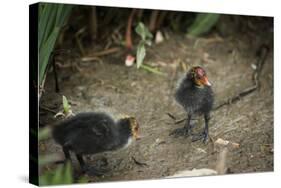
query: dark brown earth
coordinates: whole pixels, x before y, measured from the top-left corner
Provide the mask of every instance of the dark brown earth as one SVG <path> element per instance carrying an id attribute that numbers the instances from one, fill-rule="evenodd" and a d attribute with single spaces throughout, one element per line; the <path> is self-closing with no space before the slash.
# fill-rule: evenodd
<path id="1" fill-rule="evenodd" d="M 45 86 L 45 91 L 41 99 L 41 105 L 57 112 L 62 109 L 61 100 L 61 95 L 65 95 L 71 103 L 73 113 L 101 110 L 112 113 L 117 117 L 121 114 L 135 115 L 140 124 L 142 139 L 132 144 L 129 148 L 114 152 L 109 152 L 86 158 L 89 163 L 99 166 L 103 165 L 112 170 L 102 177 L 90 177 L 90 181 L 132 180 L 161 178 L 172 175 L 177 171 L 204 168 L 216 169 L 218 152 L 213 142 L 220 138 L 239 144 L 239 148 L 229 150 L 226 160 L 227 173 L 240 173 L 273 171 L 273 72 L 272 31 L 261 29 L 256 24 L 256 29 L 236 33 L 230 36 L 218 37 L 216 31 L 209 35 L 202 38 L 191 39 L 182 35 L 169 33 L 170 37 L 160 44 L 156 44 L 149 48 L 145 63 L 158 66 L 165 76 L 155 74 L 133 67 L 126 67 L 123 63 L 122 56 L 118 53 L 102 57 L 102 62 L 95 61 L 86 63 L 76 59 L 72 62 L 79 66 L 79 70 L 70 68 L 60 68 L 59 72 L 60 94 L 55 93 L 53 75 L 49 72 Z M 260 75 L 261 83 L 261 88 L 233 103 L 220 108 L 211 114 L 210 129 L 211 140 L 205 145 L 200 141 L 192 143 L 190 138 L 174 138 L 168 134 L 184 124 L 176 124 L 166 113 L 171 113 L 178 119 L 184 118 L 185 114 L 183 110 L 175 101 L 173 97 L 178 78 L 193 65 L 202 65 L 207 72 L 215 93 L 216 104 L 218 104 L 252 85 L 252 74 L 254 70 L 251 65 L 256 63 L 258 59 L 256 52 L 260 45 L 265 43 L 270 45 L 270 50 Z M 51 139 L 40 143 L 40 153 L 62 153 L 61 148 Z M 51 125 L 59 120 L 54 118 L 54 113 L 40 109 L 40 125 Z M 201 132 L 203 121 L 199 120 L 196 130 Z M 138 161 L 147 164 L 142 166 L 135 163 L 132 156 Z M 74 170 L 79 171 L 77 163 Z"/>

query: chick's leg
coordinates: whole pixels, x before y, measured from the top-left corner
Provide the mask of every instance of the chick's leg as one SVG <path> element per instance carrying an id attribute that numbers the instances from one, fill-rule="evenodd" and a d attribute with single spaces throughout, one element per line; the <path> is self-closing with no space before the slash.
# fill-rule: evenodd
<path id="1" fill-rule="evenodd" d="M 192 130 L 193 126 L 191 124 L 191 114 L 188 114 L 186 123 L 184 129 L 185 129 L 187 134 L 189 135 L 192 134 Z"/>
<path id="2" fill-rule="evenodd" d="M 204 114 L 205 126 L 204 131 L 198 135 L 195 135 L 192 139 L 193 142 L 203 139 L 203 142 L 206 143 L 208 139 L 209 135 L 209 126 L 208 126 L 210 118 L 210 114 L 209 113 L 205 113 L 207 114 Z"/>
<path id="3" fill-rule="evenodd" d="M 89 166 L 85 164 L 84 160 L 82 155 L 78 154 L 76 154 L 77 159 L 83 172 L 91 176 L 100 176 L 105 174 L 108 170 L 102 169 L 98 169 L 92 166 Z"/>
<path id="4" fill-rule="evenodd" d="M 205 125 L 204 132 L 203 131 L 204 137 L 203 142 L 206 143 L 207 139 L 208 141 L 209 133 L 209 126 L 210 114 L 205 114 L 204 117 L 205 121 Z"/>
<path id="5" fill-rule="evenodd" d="M 76 157 L 79 163 L 82 170 L 84 170 L 86 166 L 82 155 L 78 154 L 76 154 Z"/>
<path id="6" fill-rule="evenodd" d="M 170 133 L 170 135 L 173 135 L 177 137 L 180 136 L 187 136 L 191 135 L 192 129 L 191 122 L 190 124 L 191 120 L 191 114 L 189 113 L 187 117 L 187 120 L 185 126 L 182 128 L 175 129 L 175 130 Z"/>
<path id="7" fill-rule="evenodd" d="M 71 161 L 70 152 L 68 147 L 64 146 L 63 149 L 63 150 L 65 157 L 65 162 L 69 161 L 67 160 Z"/>
<path id="8" fill-rule="evenodd" d="M 60 160 L 55 162 L 56 164 L 67 163 L 69 160 L 71 163 L 70 151 L 68 147 L 64 146 L 63 147 L 63 152 L 65 156 L 65 160 Z"/>

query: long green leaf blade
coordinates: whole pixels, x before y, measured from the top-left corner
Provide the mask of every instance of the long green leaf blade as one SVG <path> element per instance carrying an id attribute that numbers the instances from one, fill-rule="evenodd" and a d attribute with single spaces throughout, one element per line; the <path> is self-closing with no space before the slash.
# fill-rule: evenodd
<path id="1" fill-rule="evenodd" d="M 192 36 L 198 36 L 206 33 L 215 25 L 218 20 L 220 15 L 219 14 L 207 13 L 201 13 L 199 14 L 198 14 L 195 20 L 188 30 L 188 34 Z"/>

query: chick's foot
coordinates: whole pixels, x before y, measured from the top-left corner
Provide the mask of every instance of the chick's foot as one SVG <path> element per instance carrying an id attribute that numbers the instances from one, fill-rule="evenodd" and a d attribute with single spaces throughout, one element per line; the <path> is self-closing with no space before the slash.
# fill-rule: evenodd
<path id="1" fill-rule="evenodd" d="M 207 133 L 204 131 L 203 133 L 197 134 L 192 134 L 192 142 L 195 142 L 203 139 L 203 143 L 206 144 L 208 140 L 208 133 Z"/>
<path id="2" fill-rule="evenodd" d="M 98 169 L 94 167 L 90 166 L 87 166 L 83 168 L 83 172 L 90 176 L 101 176 L 110 171 L 108 170 L 110 169 Z"/>
<path id="3" fill-rule="evenodd" d="M 191 135 L 191 130 L 185 127 L 181 128 L 178 128 L 172 131 L 169 135 L 172 136 L 177 137 L 182 136 L 187 137 Z"/>

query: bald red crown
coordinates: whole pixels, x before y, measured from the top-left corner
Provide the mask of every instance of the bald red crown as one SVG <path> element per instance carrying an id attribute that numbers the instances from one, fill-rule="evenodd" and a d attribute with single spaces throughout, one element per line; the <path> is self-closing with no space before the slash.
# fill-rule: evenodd
<path id="1" fill-rule="evenodd" d="M 201 77 L 206 75 L 205 70 L 204 69 L 200 67 L 196 67 L 195 69 L 195 73 L 199 76 Z"/>

